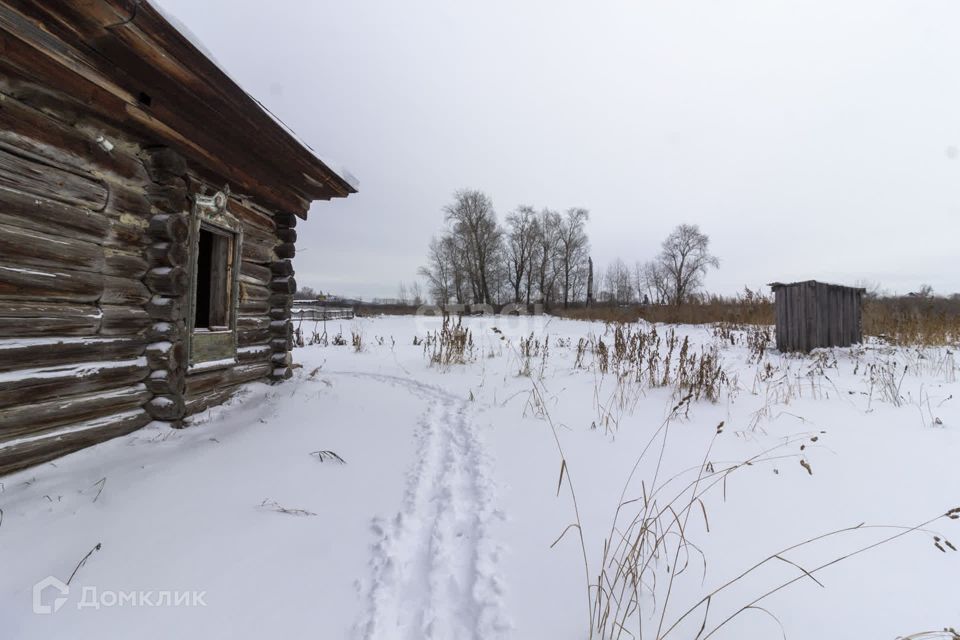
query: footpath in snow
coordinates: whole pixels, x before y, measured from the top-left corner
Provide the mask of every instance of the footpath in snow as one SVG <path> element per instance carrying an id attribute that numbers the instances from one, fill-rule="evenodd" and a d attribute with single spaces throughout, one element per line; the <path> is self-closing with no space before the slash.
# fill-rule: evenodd
<path id="1" fill-rule="evenodd" d="M 363 638 L 443 639 L 448 638 L 496 638 L 507 629 L 501 610 L 502 590 L 496 575 L 497 549 L 489 534 L 491 519 L 499 516 L 493 504 L 493 492 L 477 431 L 470 419 L 467 401 L 441 389 L 401 377 L 364 374 L 376 383 L 396 385 L 427 401 L 427 410 L 420 420 L 415 436 L 417 444 L 401 511 L 388 520 L 378 520 L 372 528 L 379 539 L 373 553 L 367 616 L 362 624 Z"/>

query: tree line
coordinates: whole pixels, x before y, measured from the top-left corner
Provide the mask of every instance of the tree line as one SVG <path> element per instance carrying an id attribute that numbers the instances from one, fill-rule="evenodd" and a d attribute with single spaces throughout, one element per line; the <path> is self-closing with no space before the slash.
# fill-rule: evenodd
<path id="1" fill-rule="evenodd" d="M 709 252 L 709 238 L 695 225 L 680 224 L 662 244 L 660 255 L 647 262 L 635 262 L 632 267 L 618 257 L 603 270 L 594 268 L 587 229 L 590 213 L 586 208 L 574 207 L 561 211 L 522 205 L 507 215 L 503 224 L 499 223 L 491 198 L 478 190 L 458 190 L 444 210 L 445 229 L 430 241 L 426 263 L 418 272 L 426 281 L 427 294 L 437 304 L 457 303 L 462 304 L 543 304 L 546 308 L 597 303 L 629 304 L 638 303 L 681 304 L 697 294 L 709 269 L 719 266 L 719 260 Z"/>

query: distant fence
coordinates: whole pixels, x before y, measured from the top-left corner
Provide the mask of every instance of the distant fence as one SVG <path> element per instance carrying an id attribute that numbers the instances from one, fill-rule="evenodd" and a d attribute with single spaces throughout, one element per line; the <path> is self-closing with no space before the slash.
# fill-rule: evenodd
<path id="1" fill-rule="evenodd" d="M 296 322 L 302 320 L 315 321 L 352 319 L 356 316 L 353 307 L 328 307 L 313 301 L 294 301 L 294 305 L 292 309 L 292 320 Z"/>

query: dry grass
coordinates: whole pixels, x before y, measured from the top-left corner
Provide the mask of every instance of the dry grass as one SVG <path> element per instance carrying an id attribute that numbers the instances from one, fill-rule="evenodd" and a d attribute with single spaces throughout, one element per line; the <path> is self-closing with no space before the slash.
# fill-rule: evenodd
<path id="1" fill-rule="evenodd" d="M 912 526 L 859 524 L 833 530 L 793 544 L 765 557 L 668 617 L 675 584 L 680 580 L 703 580 L 709 562 L 691 535 L 693 521 L 702 518 L 706 531 L 710 531 L 706 496 L 720 489 L 726 491 L 727 478 L 740 470 L 760 464 L 794 458 L 811 476 L 814 470 L 804 451 L 807 444 L 820 438 L 821 434 L 800 434 L 740 462 L 722 465 L 709 461 L 714 443 L 723 433 L 723 422 L 718 426 L 699 466 L 664 479 L 661 464 L 666 450 L 671 423 L 691 399 L 685 397 L 652 435 L 626 479 L 608 532 L 603 541 L 599 566 L 591 567 L 571 470 L 544 401 L 537 403 L 553 430 L 561 461 L 558 491 L 565 485 L 572 501 L 574 521 L 563 530 L 554 545 L 571 532 L 577 532 L 583 558 L 589 619 L 589 639 L 652 638 L 656 640 L 683 636 L 701 640 L 709 639 L 740 616 L 758 612 L 780 623 L 774 612 L 766 608 L 766 601 L 773 595 L 807 579 L 823 588 L 816 575 L 829 567 L 903 537 L 917 533 L 932 535 L 935 548 L 943 553 L 956 550 L 953 544 L 946 545 L 946 538 L 929 528 L 939 521 L 960 519 L 960 506 Z M 815 566 L 803 566 L 793 559 L 795 552 L 833 538 L 868 530 L 882 532 L 880 539 L 854 547 Z M 754 576 L 757 584 L 753 595 L 741 603 L 719 605 L 720 596 Z M 782 564 L 789 568 L 784 577 L 771 580 L 763 577 L 763 567 Z M 907 638 L 956 638 L 948 631 L 914 635 Z M 534 395 L 542 396 L 543 390 L 534 382 Z M 637 485 L 641 486 L 637 495 L 629 495 Z"/>
<path id="2" fill-rule="evenodd" d="M 865 299 L 862 320 L 864 335 L 878 338 L 891 344 L 932 346 L 957 344 L 960 340 L 960 298 L 944 298 L 889 297 Z M 747 290 L 745 294 L 732 298 L 712 297 L 705 300 L 680 306 L 660 305 L 638 306 L 598 306 L 553 310 L 554 314 L 567 318 L 622 323 L 643 320 L 656 323 L 681 324 L 716 324 L 742 327 L 750 325 L 769 326 L 775 322 L 772 298 Z"/>
<path id="3" fill-rule="evenodd" d="M 724 423 L 719 424 L 698 464 L 669 478 L 662 467 L 673 422 L 689 416 L 691 405 L 699 398 L 714 402 L 726 384 L 726 375 L 716 356 L 722 344 L 746 345 L 757 368 L 757 381 L 779 389 L 766 395 L 770 404 L 809 393 L 819 397 L 830 393 L 827 372 L 837 368 L 836 358 L 828 351 L 806 358 L 784 358 L 775 366 L 766 357 L 772 336 L 769 327 L 718 325 L 712 342 L 697 354 L 669 328 L 609 324 L 603 336 L 584 338 L 575 347 L 576 368 L 592 371 L 598 380 L 594 401 L 615 427 L 613 406 L 629 412 L 642 389 L 669 387 L 678 400 L 670 413 L 650 437 L 625 481 L 596 562 L 590 550 L 597 541 L 585 536 L 574 475 L 550 413 L 544 376 L 534 375 L 533 365 L 548 341 L 529 336 L 521 339 L 517 355 L 532 386 L 527 410 L 549 423 L 560 458 L 558 494 L 565 489 L 571 502 L 573 521 L 561 532 L 554 545 L 575 536 L 582 559 L 590 639 L 665 638 L 711 639 L 741 616 L 760 614 L 780 623 L 767 604 L 771 596 L 805 580 L 824 588 L 817 574 L 834 565 L 910 534 L 930 535 L 934 549 L 944 554 L 956 551 L 955 545 L 932 527 L 941 522 L 960 519 L 960 507 L 911 526 L 855 524 L 816 535 L 760 559 L 741 572 L 707 589 L 698 601 L 675 604 L 679 581 L 703 582 L 708 562 L 692 532 L 709 529 L 708 496 L 725 491 L 728 477 L 747 468 L 791 460 L 813 476 L 816 462 L 809 457 L 810 447 L 824 437 L 822 430 L 798 433 L 740 462 L 722 463 L 711 461 L 714 444 L 724 436 Z M 858 372 L 872 383 L 869 399 L 876 393 L 880 400 L 897 405 L 901 400 L 901 385 L 904 367 L 943 367 L 922 354 L 909 362 L 856 363 Z M 819 546 L 829 540 L 846 541 L 845 550 L 809 567 L 800 564 L 798 551 Z M 904 640 L 935 638 L 960 640 L 952 629 L 909 635 Z M 615 387 L 609 398 L 600 403 L 603 381 L 612 379 Z M 866 544 L 856 538 L 867 530 L 879 534 Z M 769 574 L 768 567 L 783 566 L 785 573 Z M 802 369 L 791 374 L 792 365 Z"/>
<path id="4" fill-rule="evenodd" d="M 475 359 L 475 352 L 474 343 L 471 331 L 463 326 L 461 317 L 454 322 L 449 315 L 445 313 L 441 329 L 427 334 L 422 342 L 425 355 L 429 358 L 432 365 L 446 366 L 460 364 L 465 364 Z M 417 344 L 416 336 L 413 344 Z"/>
<path id="5" fill-rule="evenodd" d="M 550 312 L 561 317 L 586 320 L 598 320 L 608 322 L 635 322 L 639 320 L 656 323 L 681 324 L 703 324 L 722 323 L 760 325 L 770 325 L 774 323 L 773 302 L 770 296 L 745 288 L 743 293 L 734 297 L 712 296 L 679 306 L 673 305 L 626 305 L 616 306 L 602 305 L 565 309 L 556 309 Z"/>
<path id="6" fill-rule="evenodd" d="M 960 299 L 949 298 L 905 298 L 880 298 L 866 301 L 863 310 L 863 328 L 865 335 L 878 337 L 892 344 L 933 346 L 940 345 L 952 345 L 960 341 Z"/>

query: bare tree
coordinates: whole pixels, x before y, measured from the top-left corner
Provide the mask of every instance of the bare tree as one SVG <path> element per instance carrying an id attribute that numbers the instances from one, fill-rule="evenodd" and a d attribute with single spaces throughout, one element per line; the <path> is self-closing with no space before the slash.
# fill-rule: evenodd
<path id="1" fill-rule="evenodd" d="M 435 237 L 431 240 L 428 251 L 428 264 L 418 270 L 419 275 L 426 279 L 429 292 L 435 303 L 441 305 L 446 305 L 457 292 L 457 285 L 455 249 L 452 239 L 448 236 Z"/>
<path id="2" fill-rule="evenodd" d="M 544 208 L 539 215 L 538 224 L 538 239 L 534 261 L 540 302 L 549 308 L 555 294 L 555 285 L 557 277 L 557 256 L 560 244 L 559 237 L 560 233 L 561 219 L 560 213 Z"/>
<path id="3" fill-rule="evenodd" d="M 667 301 L 669 296 L 667 279 L 665 271 L 659 261 L 651 261 L 638 266 L 639 270 L 637 276 L 638 279 L 636 285 L 639 291 L 644 290 L 649 300 L 661 304 Z"/>
<path id="4" fill-rule="evenodd" d="M 719 267 L 719 259 L 709 253 L 709 237 L 700 231 L 697 225 L 681 224 L 663 241 L 661 254 L 658 259 L 658 266 L 662 271 L 667 284 L 670 301 L 676 305 L 680 305 L 702 286 L 704 277 L 710 267 Z"/>
<path id="5" fill-rule="evenodd" d="M 560 222 L 558 233 L 558 258 L 561 284 L 563 292 L 563 304 L 566 309 L 571 299 L 576 296 L 576 291 L 585 279 L 589 249 L 589 241 L 586 233 L 585 226 L 589 216 L 588 210 L 581 208 L 570 208 L 565 213 Z"/>
<path id="6" fill-rule="evenodd" d="M 529 304 L 531 277 L 534 266 L 534 256 L 538 245 L 539 227 L 536 213 L 532 206 L 519 206 L 516 211 L 507 216 L 506 221 L 507 225 L 505 251 L 508 281 L 513 290 L 513 301 L 518 303 L 525 300 L 522 293 L 526 283 L 526 300 Z"/>
<path id="7" fill-rule="evenodd" d="M 419 281 L 415 280 L 412 284 L 410 288 L 410 293 L 413 305 L 419 306 L 423 304 L 423 296 L 422 289 L 421 285 Z"/>
<path id="8" fill-rule="evenodd" d="M 889 292 L 882 288 L 882 286 L 879 282 L 866 279 L 860 279 L 856 281 L 855 286 L 865 290 L 865 295 L 867 299 L 877 299 L 889 296 Z"/>
<path id="9" fill-rule="evenodd" d="M 626 304 L 633 301 L 633 297 L 634 285 L 629 268 L 623 260 L 616 258 L 608 267 L 606 273 L 606 283 L 611 296 L 611 301 L 620 304 Z"/>
<path id="10" fill-rule="evenodd" d="M 506 300 L 530 303 L 535 295 L 548 308 L 561 293 L 565 304 L 583 299 L 587 280 L 589 243 L 584 229 L 588 214 L 585 209 L 570 209 L 563 215 L 546 208 L 537 213 L 531 206 L 520 206 L 506 218 L 506 229 L 498 224 L 490 199 L 480 191 L 464 190 L 455 193 L 453 202 L 444 208 L 447 230 L 430 242 L 427 264 L 417 272 L 426 280 L 428 293 L 440 305 L 454 299 L 459 303 L 500 303 Z"/>
<path id="11" fill-rule="evenodd" d="M 312 287 L 308 286 L 299 287 L 293 297 L 296 300 L 317 300 L 323 293 L 315 291 Z"/>
<path id="12" fill-rule="evenodd" d="M 454 193 L 454 202 L 444 208 L 447 222 L 451 225 L 451 234 L 459 251 L 460 264 L 464 265 L 469 278 L 472 291 L 472 297 L 475 302 L 488 303 L 492 301 L 490 281 L 491 272 L 499 253 L 502 234 L 497 222 L 492 202 L 488 196 L 478 190 L 461 190 Z"/>

